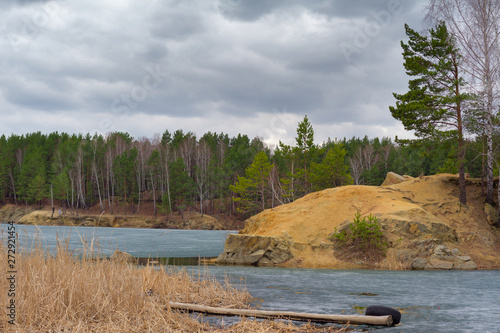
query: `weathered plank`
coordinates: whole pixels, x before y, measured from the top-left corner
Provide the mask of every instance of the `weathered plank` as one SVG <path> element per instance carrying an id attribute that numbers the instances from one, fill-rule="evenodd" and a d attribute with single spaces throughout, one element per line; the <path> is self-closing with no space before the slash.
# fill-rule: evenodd
<path id="1" fill-rule="evenodd" d="M 184 311 L 195 312 L 217 315 L 232 316 L 239 316 L 272 319 L 280 318 L 301 321 L 306 321 L 326 323 L 327 322 L 345 324 L 349 323 L 359 325 L 392 326 L 393 321 L 391 316 L 375 316 L 353 315 L 338 315 L 324 314 L 306 313 L 286 311 L 273 311 L 265 310 L 243 309 L 233 309 L 207 306 L 173 302 L 169 303 L 171 309 L 184 310 Z"/>

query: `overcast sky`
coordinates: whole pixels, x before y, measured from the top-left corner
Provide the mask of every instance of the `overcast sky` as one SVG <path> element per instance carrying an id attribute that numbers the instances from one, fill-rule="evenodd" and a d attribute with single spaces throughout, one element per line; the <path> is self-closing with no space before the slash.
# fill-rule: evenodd
<path id="1" fill-rule="evenodd" d="M 208 131 L 261 137 L 269 144 L 280 140 L 293 144 L 298 122 L 307 114 L 313 126 L 317 144 L 329 138 L 358 137 L 410 137 L 400 123 L 392 118 L 388 107 L 395 104 L 392 92 L 406 92 L 408 79 L 403 68 L 400 41 L 405 38 L 404 23 L 421 31 L 426 0 L 194 0 L 56 0 L 52 1 L 2 0 L 0 4 L 0 134 L 25 134 L 30 132 L 107 133 L 111 131 L 129 132 L 135 138 L 181 129 L 201 135 Z"/>

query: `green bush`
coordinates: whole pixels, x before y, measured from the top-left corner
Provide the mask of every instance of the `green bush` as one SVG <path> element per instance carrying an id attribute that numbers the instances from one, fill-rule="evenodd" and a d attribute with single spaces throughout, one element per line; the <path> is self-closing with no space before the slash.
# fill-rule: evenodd
<path id="1" fill-rule="evenodd" d="M 387 247 L 383 233 L 377 217 L 371 214 L 362 218 L 358 210 L 355 215 L 353 222 L 349 224 L 347 228 L 333 235 L 339 246 L 365 252 L 373 252 L 384 255 Z"/>

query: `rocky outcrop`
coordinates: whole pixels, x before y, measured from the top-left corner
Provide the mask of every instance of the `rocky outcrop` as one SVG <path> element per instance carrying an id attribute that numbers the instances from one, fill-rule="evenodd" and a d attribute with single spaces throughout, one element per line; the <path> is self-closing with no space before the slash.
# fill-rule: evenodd
<path id="1" fill-rule="evenodd" d="M 385 186 L 397 184 L 402 182 L 406 181 L 405 177 L 393 172 L 389 172 L 386 177 L 386 178 L 382 184 L 381 185 L 381 186 Z"/>
<path id="2" fill-rule="evenodd" d="M 17 221 L 22 217 L 34 211 L 35 210 L 28 206 L 26 207 L 22 207 L 14 205 L 9 204 L 0 208 L 0 221 Z"/>
<path id="3" fill-rule="evenodd" d="M 461 205 L 458 196 L 458 176 L 447 174 L 433 176 L 422 176 L 417 178 L 395 177 L 401 182 L 393 185 L 379 186 L 360 186 L 353 185 L 327 189 L 309 194 L 291 203 L 269 209 L 249 218 L 245 223 L 245 228 L 240 232 L 240 236 L 255 237 L 276 237 L 291 244 L 289 250 L 293 258 L 282 265 L 288 267 L 309 267 L 342 268 L 363 261 L 368 265 L 384 269 L 475 269 L 476 267 L 490 269 L 500 267 L 500 230 L 491 224 L 496 218 L 491 210 L 489 220 L 484 209 L 484 201 L 481 196 L 480 180 L 467 179 L 468 205 Z M 371 215 L 377 217 L 386 241 L 385 257 L 366 256 L 360 260 L 359 256 L 350 256 L 349 250 L 338 249 L 333 235 L 349 227 L 358 212 L 363 217 Z M 235 264 L 239 263 L 260 265 L 260 260 L 268 250 L 267 247 L 255 247 L 241 243 L 239 248 L 235 246 L 221 255 L 220 261 Z M 446 255 L 434 253 L 435 249 L 441 245 L 454 250 Z M 456 254 L 457 250 L 468 255 Z M 262 259 L 263 264 L 268 259 Z"/>
<path id="4" fill-rule="evenodd" d="M 431 255 L 426 258 L 418 257 L 414 259 L 411 264 L 411 269 L 414 270 L 473 270 L 477 269 L 477 265 L 468 255 L 461 255 L 460 251 L 456 248 L 451 250 L 446 246 L 441 244 L 434 247 Z"/>
<path id="5" fill-rule="evenodd" d="M 488 223 L 493 226 L 498 224 L 499 222 L 499 218 L 497 210 L 494 209 L 490 204 L 486 203 L 484 208 L 486 215 Z"/>
<path id="6" fill-rule="evenodd" d="M 172 221 L 165 217 L 142 216 L 133 214 L 129 215 L 115 215 L 105 214 L 101 215 L 71 214 L 61 214 L 56 210 L 54 214 L 48 210 L 36 210 L 30 207 L 21 207 L 13 205 L 7 205 L 0 208 L 0 221 L 15 221 L 20 224 L 35 225 L 87 226 L 108 227 L 158 228 L 179 229 L 208 230 L 224 230 L 229 228 L 215 218 L 206 214 L 202 215 L 197 212 L 186 212 L 183 219 L 179 219 Z"/>
<path id="7" fill-rule="evenodd" d="M 180 221 L 173 221 L 168 218 L 164 218 L 155 224 L 154 228 L 182 229 L 205 230 L 223 230 L 227 229 L 219 220 L 209 215 L 197 213 L 186 213 L 184 220 Z"/>
<path id="8" fill-rule="evenodd" d="M 387 226 L 386 229 L 390 226 L 394 226 L 392 232 L 401 235 L 408 237 L 415 238 L 425 236 L 439 239 L 443 241 L 453 242 L 457 242 L 458 238 L 456 230 L 453 229 L 445 224 L 438 222 L 433 222 L 425 223 L 417 221 L 393 220 L 383 220 L 380 224 Z"/>
<path id="9" fill-rule="evenodd" d="M 277 237 L 261 236 L 234 234 L 230 234 L 225 242 L 224 252 L 219 255 L 216 262 L 217 264 L 236 265 L 272 266 L 283 263 L 294 257 L 290 252 L 291 242 Z"/>

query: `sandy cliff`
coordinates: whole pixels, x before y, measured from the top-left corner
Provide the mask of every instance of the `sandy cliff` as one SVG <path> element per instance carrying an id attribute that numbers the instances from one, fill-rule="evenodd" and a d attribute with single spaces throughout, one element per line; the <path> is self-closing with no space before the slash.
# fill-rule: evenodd
<path id="1" fill-rule="evenodd" d="M 58 209 L 53 214 L 48 208 L 45 210 L 37 210 L 30 207 L 25 207 L 13 205 L 6 205 L 0 208 L 0 221 L 14 221 L 19 224 L 38 225 L 86 226 L 113 227 L 146 228 L 190 229 L 211 230 L 224 230 L 230 227 L 217 219 L 206 214 L 202 215 L 196 212 L 186 212 L 183 217 L 177 216 L 175 220 L 171 220 L 167 217 L 163 216 L 144 216 L 131 214 L 127 215 L 119 214 L 105 214 L 101 215 L 95 214 L 65 214 L 59 215 Z"/>
<path id="2" fill-rule="evenodd" d="M 293 267 L 325 267 L 336 268 L 359 267 L 375 267 L 385 269 L 467 269 L 500 267 L 500 229 L 493 225 L 497 220 L 488 219 L 479 182 L 468 178 L 468 206 L 460 206 L 458 198 L 458 177 L 453 175 L 437 175 L 418 178 L 389 177 L 385 186 L 348 186 L 324 190 L 310 194 L 292 203 L 263 211 L 247 220 L 244 229 L 239 234 L 228 238 L 224 252 L 219 257 L 218 262 L 224 264 L 279 265 Z M 364 216 L 371 213 L 378 218 L 389 245 L 386 256 L 377 262 L 362 258 L 350 259 L 337 248 L 331 236 L 335 231 L 351 221 L 358 210 Z"/>

